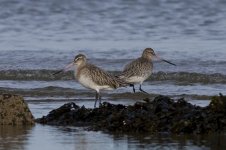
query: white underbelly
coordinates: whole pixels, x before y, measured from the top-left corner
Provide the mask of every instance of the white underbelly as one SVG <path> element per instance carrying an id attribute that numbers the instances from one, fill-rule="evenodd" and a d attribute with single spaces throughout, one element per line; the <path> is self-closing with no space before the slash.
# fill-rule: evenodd
<path id="1" fill-rule="evenodd" d="M 99 92 L 99 90 L 103 89 L 106 90 L 110 90 L 114 89 L 107 85 L 99 85 L 94 82 L 93 81 L 91 78 L 84 76 L 80 76 L 79 80 L 78 78 L 79 83 L 83 85 L 84 87 L 95 90 Z"/>
<path id="2" fill-rule="evenodd" d="M 135 84 L 142 84 L 144 80 L 145 80 L 150 76 L 133 76 L 128 78 L 127 77 L 126 82 L 127 82 Z"/>

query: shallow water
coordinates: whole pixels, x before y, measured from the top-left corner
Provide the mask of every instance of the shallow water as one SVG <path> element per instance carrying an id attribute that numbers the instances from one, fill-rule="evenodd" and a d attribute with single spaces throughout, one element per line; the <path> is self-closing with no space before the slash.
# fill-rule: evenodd
<path id="1" fill-rule="evenodd" d="M 132 88 L 123 88 L 112 91 L 102 92 L 103 99 L 113 103 L 132 104 L 147 97 L 152 98 L 160 94 L 164 94 L 176 99 L 183 97 L 191 103 L 202 106 L 208 105 L 210 98 L 221 93 L 226 95 L 225 87 L 226 81 L 226 42 L 226 25 L 225 21 L 226 11 L 226 3 L 222 0 L 213 1 L 209 0 L 187 1 L 154 0 L 150 1 L 138 0 L 131 1 L 127 0 L 104 1 L 74 0 L 41 0 L 37 1 L 27 0 L 0 0 L 0 94 L 9 92 L 23 95 L 28 103 L 35 117 L 39 117 L 68 101 L 72 101 L 87 107 L 93 107 L 94 92 L 86 89 L 74 81 L 73 72 L 53 76 L 52 74 L 73 60 L 74 56 L 79 53 L 85 53 L 91 63 L 95 64 L 114 74 L 118 73 L 131 60 L 140 56 L 143 49 L 150 46 L 162 57 L 178 65 L 176 67 L 162 62 L 154 61 L 153 75 L 144 84 L 142 88 L 151 94 L 149 96 L 141 93 L 132 94 Z M 225 149 L 224 141 L 226 135 L 192 136 L 151 135 L 117 135 L 99 132 L 88 132 L 81 129 L 75 129 L 71 127 L 54 127 L 37 125 L 31 128 L 1 128 L 0 149 L 38 149 L 41 141 L 44 149 L 86 149 L 103 147 L 107 149 L 140 149 L 144 148 L 163 149 Z"/>
<path id="2" fill-rule="evenodd" d="M 1 135 L 0 139 L 1 141 L 0 148 L 5 150 L 12 149 L 18 150 L 23 149 L 28 149 L 39 150 L 40 148 L 44 150 L 51 149 L 61 150 L 64 149 L 92 149 L 96 150 L 101 149 L 111 150 L 116 149 L 168 149 L 183 149 L 181 150 L 190 149 L 196 150 L 207 149 L 222 149 L 226 147 L 225 142 L 225 135 L 218 135 L 196 136 L 191 135 L 189 136 L 173 135 L 163 134 L 165 133 L 150 136 L 148 135 L 129 135 L 115 134 L 99 132 L 88 131 L 84 131 L 80 128 L 70 127 L 57 127 L 51 126 L 35 125 L 37 126 L 23 128 L 19 127 L 11 127 L 7 126 L 1 127 L 0 131 Z"/>

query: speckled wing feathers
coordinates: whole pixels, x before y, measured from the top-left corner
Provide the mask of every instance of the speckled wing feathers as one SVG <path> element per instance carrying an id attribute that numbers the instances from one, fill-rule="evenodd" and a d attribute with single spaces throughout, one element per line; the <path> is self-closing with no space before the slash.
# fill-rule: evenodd
<path id="1" fill-rule="evenodd" d="M 82 69 L 81 67 L 80 73 L 88 75 L 93 81 L 94 82 L 99 85 L 101 86 L 108 85 L 111 87 L 117 89 L 115 88 L 122 87 L 129 85 L 124 81 L 115 77 L 107 72 L 91 64 L 86 64 Z"/>
<path id="2" fill-rule="evenodd" d="M 142 58 L 139 58 L 126 65 L 123 71 L 119 76 L 121 78 L 128 78 L 134 76 L 142 76 L 148 72 L 152 71 L 153 66 L 151 62 L 147 60 Z"/>

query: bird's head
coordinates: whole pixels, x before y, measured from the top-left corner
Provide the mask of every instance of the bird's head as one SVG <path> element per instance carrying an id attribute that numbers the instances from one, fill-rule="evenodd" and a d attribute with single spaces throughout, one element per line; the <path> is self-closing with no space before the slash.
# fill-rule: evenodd
<path id="1" fill-rule="evenodd" d="M 147 48 L 143 51 L 142 56 L 144 58 L 146 58 L 151 60 L 152 58 L 156 56 L 156 55 L 153 49 L 151 48 Z"/>
<path id="2" fill-rule="evenodd" d="M 156 58 L 158 60 L 163 61 L 172 65 L 177 66 L 173 63 L 171 63 L 171 62 L 161 58 L 156 54 L 155 53 L 153 49 L 151 48 L 147 48 L 143 51 L 142 56 L 142 57 L 148 59 L 149 60 L 153 60 L 151 59 Z"/>
<path id="3" fill-rule="evenodd" d="M 73 63 L 77 66 L 79 66 L 87 62 L 85 61 L 87 60 L 85 55 L 83 54 L 79 54 L 75 56 Z"/>
<path id="4" fill-rule="evenodd" d="M 53 75 L 55 75 L 62 72 L 66 72 L 70 70 L 70 68 L 76 65 L 78 67 L 82 66 L 82 65 L 86 64 L 86 60 L 87 60 L 85 55 L 83 54 L 79 54 L 77 55 L 76 55 L 73 61 L 67 65 L 61 70 L 54 73 Z"/>

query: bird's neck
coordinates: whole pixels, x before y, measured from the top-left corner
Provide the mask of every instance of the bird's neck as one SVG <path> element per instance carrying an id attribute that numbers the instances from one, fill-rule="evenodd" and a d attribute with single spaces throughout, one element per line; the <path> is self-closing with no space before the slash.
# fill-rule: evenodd
<path id="1" fill-rule="evenodd" d="M 145 59 L 147 60 L 150 61 L 153 59 L 151 57 L 146 55 L 142 55 L 143 56 L 140 58 Z"/>
<path id="2" fill-rule="evenodd" d="M 77 71 L 78 71 L 82 68 L 87 64 L 86 61 L 82 61 L 84 62 L 79 62 L 81 63 L 77 64 Z"/>
<path id="3" fill-rule="evenodd" d="M 81 70 L 83 70 L 83 68 L 88 64 L 84 63 L 81 63 L 76 66 L 74 74 L 76 79 L 78 80 L 79 79 L 81 74 Z"/>

